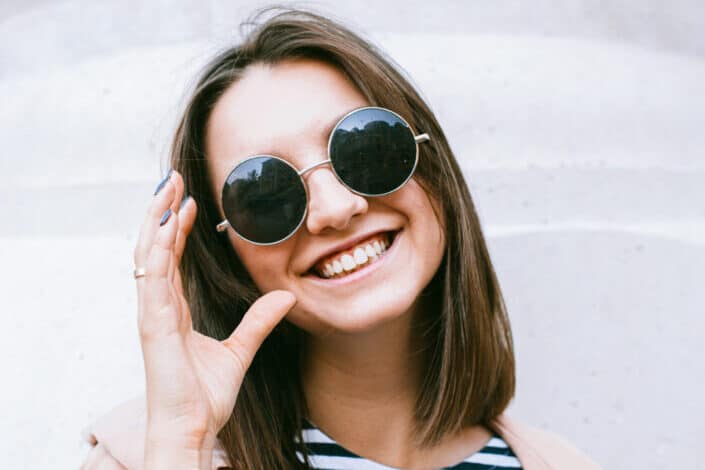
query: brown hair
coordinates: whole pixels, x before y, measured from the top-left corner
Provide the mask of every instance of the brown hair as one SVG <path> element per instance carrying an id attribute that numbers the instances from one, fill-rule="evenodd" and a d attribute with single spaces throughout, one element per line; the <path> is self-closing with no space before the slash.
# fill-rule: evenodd
<path id="1" fill-rule="evenodd" d="M 432 446 L 448 433 L 476 424 L 488 425 L 506 408 L 515 391 L 515 365 L 512 340 L 506 309 L 469 190 L 447 140 L 431 110 L 393 62 L 369 42 L 338 23 L 313 12 L 268 7 L 247 24 L 253 27 L 242 43 L 217 54 L 204 68 L 186 105 L 171 146 L 171 165 L 184 176 L 185 190 L 198 203 L 198 215 L 186 245 L 180 268 L 195 330 L 221 340 L 229 336 L 254 300 L 261 294 L 226 238 L 214 229 L 220 218 L 207 168 L 205 137 L 210 112 L 225 90 L 239 79 L 251 63 L 275 64 L 285 60 L 304 58 L 322 60 L 337 67 L 356 85 L 372 106 L 388 107 L 406 118 L 413 128 L 429 134 L 431 141 L 419 147 L 420 157 L 414 177 L 433 200 L 445 232 L 446 248 L 440 267 L 422 295 L 431 309 L 421 331 L 425 375 L 416 399 L 415 420 L 419 446 Z M 307 411 L 300 375 L 300 361 L 304 348 L 302 331 L 285 320 L 265 339 L 243 381 L 232 415 L 219 436 L 233 468 L 245 470 L 311 468 L 297 459 L 296 451 L 306 455 L 300 428 Z"/>

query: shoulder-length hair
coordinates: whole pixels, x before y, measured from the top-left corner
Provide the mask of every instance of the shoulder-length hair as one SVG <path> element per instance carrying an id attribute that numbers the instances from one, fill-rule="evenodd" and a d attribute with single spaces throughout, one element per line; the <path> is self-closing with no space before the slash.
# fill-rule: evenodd
<path id="1" fill-rule="evenodd" d="M 422 294 L 427 307 L 425 322 L 418 332 L 424 354 L 419 356 L 425 374 L 416 400 L 415 423 L 419 446 L 431 446 L 448 434 L 478 423 L 491 427 L 492 420 L 502 413 L 513 396 L 515 385 L 515 364 L 512 339 L 506 309 L 469 190 L 443 132 L 431 110 L 393 61 L 364 39 L 341 24 L 315 13 L 293 9 L 263 10 L 248 24 L 253 27 L 241 43 L 222 51 L 205 66 L 187 102 L 171 145 L 170 164 L 184 176 L 185 191 L 193 196 L 198 206 L 197 218 L 187 241 L 180 268 L 195 330 L 221 340 L 229 336 L 260 292 L 225 236 L 214 229 L 221 219 L 209 176 L 205 142 L 206 128 L 211 111 L 222 94 L 243 75 L 246 68 L 254 63 L 275 64 L 285 60 L 304 58 L 325 61 L 344 73 L 373 106 L 387 107 L 405 117 L 412 127 L 430 135 L 430 142 L 420 147 L 419 161 L 414 177 L 429 196 L 445 232 L 446 248 L 438 270 Z M 287 321 L 280 322 L 260 347 L 244 379 L 231 417 L 218 436 L 233 467 L 242 470 L 310 468 L 302 435 L 302 423 L 308 412 L 300 378 L 300 362 L 304 349 L 303 332 Z"/>

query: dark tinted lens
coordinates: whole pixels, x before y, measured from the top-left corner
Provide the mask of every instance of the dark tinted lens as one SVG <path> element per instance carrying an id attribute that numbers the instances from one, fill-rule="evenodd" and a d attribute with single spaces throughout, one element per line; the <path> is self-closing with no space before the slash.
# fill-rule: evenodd
<path id="1" fill-rule="evenodd" d="M 334 169 L 342 181 L 355 191 L 375 195 L 381 195 L 398 189 L 412 174 L 416 161 L 416 145 L 412 131 L 397 115 L 382 109 L 371 108 L 357 111 L 344 118 L 335 129 L 330 142 L 330 156 Z"/>
<path id="2" fill-rule="evenodd" d="M 227 178 L 223 188 L 222 199 L 225 216 L 234 230 L 244 238 L 257 243 L 274 243 L 287 237 L 298 228 L 304 217 L 306 206 L 306 194 L 300 178 L 295 169 L 280 159 L 267 156 L 259 156 L 244 161 L 235 168 Z"/>

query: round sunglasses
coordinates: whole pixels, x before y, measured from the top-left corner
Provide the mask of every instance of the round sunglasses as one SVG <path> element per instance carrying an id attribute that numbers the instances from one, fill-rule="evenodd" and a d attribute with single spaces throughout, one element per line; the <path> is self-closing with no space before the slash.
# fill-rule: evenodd
<path id="1" fill-rule="evenodd" d="M 271 155 L 257 155 L 249 157 L 236 165 L 225 180 L 221 196 L 225 219 L 216 226 L 217 231 L 222 232 L 229 226 L 243 239 L 257 245 L 271 245 L 284 241 L 296 233 L 306 217 L 309 194 L 302 175 L 313 169 L 329 163 L 337 179 L 352 192 L 367 197 L 377 197 L 389 194 L 401 188 L 412 176 L 418 163 L 418 143 L 431 140 L 427 134 L 415 135 L 409 124 L 400 116 L 389 109 L 378 107 L 362 107 L 349 112 L 338 121 L 331 132 L 328 141 L 328 159 L 299 170 L 282 158 Z"/>

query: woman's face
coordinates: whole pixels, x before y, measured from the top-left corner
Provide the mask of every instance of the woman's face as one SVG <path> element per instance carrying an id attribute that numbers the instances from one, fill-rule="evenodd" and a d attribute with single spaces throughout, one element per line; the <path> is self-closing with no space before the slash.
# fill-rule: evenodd
<path id="1" fill-rule="evenodd" d="M 387 196 L 366 198 L 352 193 L 337 180 L 329 165 L 322 165 L 304 175 L 309 195 L 308 212 L 305 221 L 292 237 L 276 245 L 258 246 L 241 239 L 229 227 L 227 231 L 232 246 L 262 293 L 277 289 L 286 289 L 296 296 L 297 304 L 285 318 L 313 334 L 323 334 L 332 330 L 347 332 L 365 331 L 406 313 L 439 267 L 444 249 L 444 237 L 428 197 L 413 177 L 403 188 Z M 363 95 L 335 68 L 325 63 L 311 60 L 298 60 L 274 65 L 254 65 L 247 68 L 243 77 L 228 89 L 216 104 L 209 120 L 206 139 L 210 176 L 215 185 L 212 189 L 222 215 L 221 190 L 226 177 L 237 163 L 252 155 L 269 154 L 283 158 L 300 170 L 327 158 L 327 142 L 331 128 L 344 115 L 356 108 L 369 105 Z M 333 265 L 346 253 L 353 255 L 358 246 L 369 255 L 375 249 L 374 240 L 381 242 L 387 233 L 393 236 L 393 242 L 381 257 L 368 256 L 368 262 L 326 280 L 315 273 L 315 266 Z M 358 240 L 350 249 L 336 249 Z"/>

